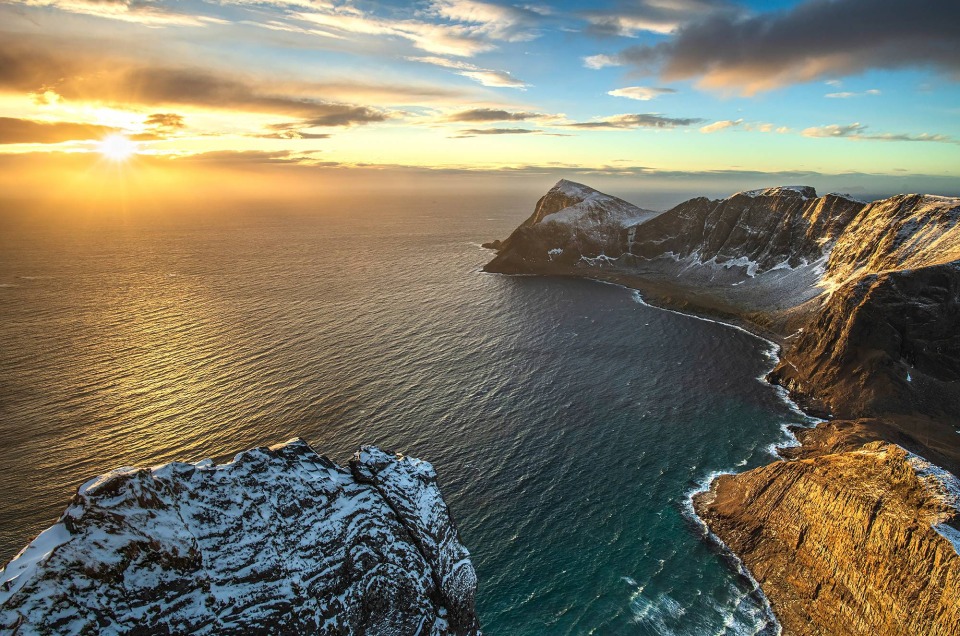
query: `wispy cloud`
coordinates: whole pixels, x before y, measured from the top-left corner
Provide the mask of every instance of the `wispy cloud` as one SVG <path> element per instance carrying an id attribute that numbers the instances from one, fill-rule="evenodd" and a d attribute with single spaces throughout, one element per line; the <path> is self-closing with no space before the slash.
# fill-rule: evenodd
<path id="1" fill-rule="evenodd" d="M 645 114 L 620 114 L 607 117 L 598 118 L 591 121 L 570 123 L 565 125 L 573 128 L 602 130 L 607 129 L 627 129 L 640 128 L 669 129 L 688 126 L 704 122 L 702 118 L 673 118 L 653 113 Z"/>
<path id="2" fill-rule="evenodd" d="M 622 66 L 622 63 L 616 55 L 600 54 L 589 56 L 583 58 L 584 67 L 595 70 L 597 70 L 608 67 Z"/>
<path id="3" fill-rule="evenodd" d="M 6 117 L 0 117 L 0 144 L 52 144 L 73 141 L 100 139 L 112 133 L 118 132 L 117 128 L 82 123 L 64 122 L 48 122 Z"/>
<path id="4" fill-rule="evenodd" d="M 483 2 L 475 0 L 434 0 L 426 13 L 452 22 L 478 25 L 483 33 L 494 40 L 513 42 L 529 41 L 538 37 L 540 33 L 538 28 L 543 17 L 543 13 L 532 8 Z"/>
<path id="5" fill-rule="evenodd" d="M 608 95 L 627 98 L 642 101 L 648 101 L 660 96 L 668 94 L 675 94 L 677 91 L 671 88 L 639 86 L 633 86 L 613 90 L 608 92 Z"/>
<path id="6" fill-rule="evenodd" d="M 847 138 L 857 140 L 882 141 L 958 143 L 955 139 L 947 135 L 923 133 L 918 134 L 898 133 L 874 133 L 868 132 L 868 127 L 858 122 L 845 125 L 832 124 L 818 127 L 810 127 L 803 130 L 801 134 L 806 137 L 817 138 Z"/>
<path id="7" fill-rule="evenodd" d="M 217 23 L 226 23 L 223 19 L 208 15 L 183 13 L 175 10 L 165 3 L 133 0 L 25 0 L 25 6 L 54 8 L 67 12 L 126 22 L 135 23 L 151 27 L 180 26 L 194 27 Z"/>
<path id="8" fill-rule="evenodd" d="M 433 56 L 425 56 L 423 57 L 410 57 L 409 60 L 435 65 L 455 70 L 458 74 L 469 78 L 485 86 L 524 89 L 528 86 L 525 82 L 514 77 L 506 71 L 482 68 L 470 63 L 458 60 L 451 60 L 446 58 Z"/>
<path id="9" fill-rule="evenodd" d="M 880 95 L 881 91 L 877 89 L 871 89 L 861 92 L 850 92 L 846 91 L 842 92 L 836 92 L 825 94 L 825 98 L 840 99 L 845 99 L 864 96 L 871 96 Z"/>
<path id="10" fill-rule="evenodd" d="M 544 114 L 534 112 L 514 111 L 509 111 L 501 109 L 481 108 L 477 108 L 454 112 L 444 117 L 444 121 L 453 122 L 488 122 L 511 121 L 526 121 L 545 117 Z"/>
<path id="11" fill-rule="evenodd" d="M 367 36 L 385 36 L 406 40 L 416 48 L 433 54 L 460 57 L 472 57 L 478 54 L 494 50 L 499 42 L 519 42 L 532 40 L 539 36 L 538 23 L 542 15 L 530 9 L 471 0 L 433 0 L 418 14 L 396 18 L 364 12 L 353 6 L 319 2 L 305 5 L 298 1 L 293 4 L 298 8 L 289 12 L 289 18 L 320 27 L 325 30 L 322 34 L 337 36 L 344 34 Z M 283 28 L 283 22 L 276 22 L 273 28 Z"/>
<path id="12" fill-rule="evenodd" d="M 465 129 L 460 131 L 454 138 L 466 138 L 475 136 L 498 135 L 514 135 L 539 134 L 543 131 L 536 129 L 512 128 L 475 128 L 471 129 Z"/>
<path id="13" fill-rule="evenodd" d="M 700 128 L 700 132 L 703 133 L 708 134 L 717 132 L 734 127 L 737 127 L 743 124 L 744 119 L 739 119 L 737 120 L 720 120 Z"/>
<path id="14" fill-rule="evenodd" d="M 636 0 L 632 2 L 620 2 L 611 9 L 586 11 L 583 15 L 590 25 L 588 31 L 594 35 L 609 36 L 635 37 L 642 32 L 665 34 L 672 33 L 685 24 L 717 11 L 729 12 L 733 10 L 732 5 L 724 0 Z"/>

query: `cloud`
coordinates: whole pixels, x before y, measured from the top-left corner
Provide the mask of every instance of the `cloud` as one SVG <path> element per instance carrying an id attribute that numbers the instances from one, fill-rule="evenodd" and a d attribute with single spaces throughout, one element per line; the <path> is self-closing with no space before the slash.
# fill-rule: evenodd
<path id="1" fill-rule="evenodd" d="M 733 127 L 737 127 L 744 123 L 742 118 L 737 120 L 720 120 L 708 125 L 706 125 L 700 128 L 700 132 L 707 134 L 718 132 Z"/>
<path id="2" fill-rule="evenodd" d="M 586 122 L 576 122 L 565 125 L 569 127 L 587 129 L 625 129 L 642 128 L 669 129 L 688 126 L 699 123 L 705 120 L 698 118 L 675 118 L 667 117 L 657 114 L 650 113 L 646 114 L 622 114 L 601 118 Z"/>
<path id="3" fill-rule="evenodd" d="M 224 151 L 214 151 L 168 157 L 169 161 L 182 162 L 191 162 L 208 164 L 231 165 L 256 164 L 303 164 L 308 158 L 296 155 L 290 151 L 237 151 L 228 150 Z"/>
<path id="4" fill-rule="evenodd" d="M 665 94 L 673 94 L 677 92 L 675 89 L 654 87 L 634 86 L 612 90 L 608 92 L 608 95 L 643 101 L 648 101 Z"/>
<path id="5" fill-rule="evenodd" d="M 872 89 L 862 92 L 838 92 L 825 94 L 825 98 L 844 99 L 863 96 L 869 96 L 880 95 L 881 91 L 877 89 Z"/>
<path id="6" fill-rule="evenodd" d="M 479 70 L 477 71 L 463 71 L 460 74 L 476 81 L 485 86 L 494 87 L 517 88 L 522 89 L 528 86 L 526 83 L 511 76 L 508 72 L 492 70 Z"/>
<path id="7" fill-rule="evenodd" d="M 919 10 L 913 0 L 889 0 L 879 3 L 874 0 L 808 0 L 790 9 L 744 16 L 735 13 L 718 12 L 682 27 L 670 41 L 628 48 L 614 57 L 617 63 L 634 65 L 641 73 L 657 73 L 667 81 L 697 78 L 701 88 L 738 92 L 749 95 L 800 82 L 858 74 L 870 69 L 893 69 L 920 67 L 937 69 L 955 78 L 960 78 L 960 43 L 955 28 L 960 21 L 960 4 L 954 0 L 927 0 Z"/>
<path id="8" fill-rule="evenodd" d="M 256 135 L 257 137 L 269 139 L 302 140 L 310 140 L 325 139 L 332 136 L 328 133 L 315 133 L 304 130 L 309 126 L 299 123 L 284 123 L 271 125 L 269 128 L 273 132 Z"/>
<path id="9" fill-rule="evenodd" d="M 338 36 L 337 32 L 358 35 L 394 37 L 408 41 L 416 48 L 433 54 L 469 57 L 496 49 L 496 42 L 519 42 L 532 40 L 540 35 L 536 27 L 543 13 L 526 8 L 502 5 L 474 0 L 435 0 L 413 18 L 391 18 L 369 14 L 349 5 L 335 5 L 331 3 L 286 3 L 304 10 L 289 12 L 288 17 L 327 29 L 322 35 Z M 277 23 L 270 28 L 284 28 L 283 23 Z"/>
<path id="10" fill-rule="evenodd" d="M 475 128 L 462 130 L 453 138 L 466 138 L 481 135 L 506 135 L 529 134 L 540 134 L 542 131 L 535 129 L 509 128 Z"/>
<path id="11" fill-rule="evenodd" d="M 503 5 L 473 0 L 434 0 L 428 9 L 427 14 L 453 22 L 479 25 L 483 33 L 492 39 L 513 42 L 529 41 L 539 36 L 538 27 L 543 16 L 542 11 L 537 11 L 532 8 Z"/>
<path id="12" fill-rule="evenodd" d="M 948 135 L 923 133 L 919 134 L 895 133 L 867 133 L 868 126 L 858 123 L 854 123 L 846 125 L 831 124 L 819 127 L 812 127 L 804 129 L 801 134 L 806 137 L 817 138 L 847 138 L 857 140 L 882 141 L 934 142 L 945 143 L 959 143 Z"/>
<path id="13" fill-rule="evenodd" d="M 452 69 L 457 71 L 459 75 L 465 76 L 486 86 L 525 89 L 528 85 L 524 82 L 512 76 L 509 72 L 482 68 L 470 63 L 433 56 L 411 57 L 406 59 Z"/>
<path id="14" fill-rule="evenodd" d="M 450 122 L 487 122 L 510 121 L 522 121 L 543 118 L 544 114 L 532 112 L 514 112 L 500 109 L 482 108 L 477 108 L 457 112 L 447 115 L 444 120 Z"/>
<path id="15" fill-rule="evenodd" d="M 155 113 L 147 117 L 144 122 L 145 126 L 162 129 L 173 130 L 183 129 L 185 125 L 183 116 L 173 113 Z"/>
<path id="16" fill-rule="evenodd" d="M 587 11 L 582 14 L 589 24 L 588 32 L 595 35 L 606 36 L 636 37 L 641 32 L 664 34 L 672 33 L 683 25 L 704 15 L 719 11 L 726 12 L 732 11 L 732 6 L 724 0 L 638 0 L 630 3 L 621 2 L 613 9 L 598 11 Z"/>
<path id="17" fill-rule="evenodd" d="M 180 26 L 196 27 L 214 23 L 224 23 L 224 20 L 211 16 L 188 14 L 173 11 L 163 3 L 137 0 L 25 0 L 24 5 L 34 7 L 55 8 L 63 11 L 102 18 L 140 24 L 151 27 Z"/>
<path id="18" fill-rule="evenodd" d="M 592 56 L 584 57 L 583 62 L 585 67 L 590 69 L 597 70 L 608 67 L 622 66 L 622 64 L 617 57 L 605 54 L 598 54 Z"/>
<path id="19" fill-rule="evenodd" d="M 6 117 L 0 117 L 0 144 L 19 144 L 24 143 L 51 144 L 72 141 L 100 139 L 110 134 L 119 132 L 117 128 L 90 124 L 66 122 L 47 122 Z"/>
<path id="20" fill-rule="evenodd" d="M 142 65 L 122 58 L 89 54 L 82 50 L 61 52 L 42 48 L 38 41 L 28 40 L 0 43 L 0 90 L 48 95 L 54 94 L 60 99 L 92 102 L 111 105 L 156 107 L 171 106 L 188 106 L 279 115 L 300 118 L 302 126 L 349 126 L 386 121 L 391 115 L 389 111 L 365 105 L 327 101 L 307 84 L 278 84 L 201 69 Z"/>

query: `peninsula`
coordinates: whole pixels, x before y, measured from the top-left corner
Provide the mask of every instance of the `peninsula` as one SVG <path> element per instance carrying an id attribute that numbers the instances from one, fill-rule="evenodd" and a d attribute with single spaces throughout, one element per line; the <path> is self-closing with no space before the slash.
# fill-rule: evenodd
<path id="1" fill-rule="evenodd" d="M 716 536 L 744 562 L 767 595 L 787 634 L 960 633 L 960 484 L 954 476 L 960 468 L 960 438 L 955 424 L 960 418 L 960 199 L 910 193 L 868 203 L 844 194 L 819 195 L 809 186 L 786 186 L 737 193 L 725 199 L 694 198 L 659 214 L 577 183 L 562 180 L 538 201 L 534 213 L 508 237 L 485 245 L 498 253 L 483 269 L 487 272 L 587 277 L 638 288 L 648 303 L 714 317 L 743 327 L 780 345 L 780 361 L 767 380 L 783 387 L 809 413 L 825 420 L 814 429 L 796 429 L 801 446 L 780 450 L 784 460 L 740 474 L 722 476 L 694 500 L 695 509 Z"/>

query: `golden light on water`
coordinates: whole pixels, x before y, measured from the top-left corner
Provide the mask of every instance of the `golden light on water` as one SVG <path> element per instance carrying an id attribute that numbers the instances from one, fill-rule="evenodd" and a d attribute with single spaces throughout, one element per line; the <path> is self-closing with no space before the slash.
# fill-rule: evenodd
<path id="1" fill-rule="evenodd" d="M 137 153 L 138 149 L 137 144 L 124 135 L 118 134 L 113 134 L 106 137 L 97 144 L 97 151 L 101 153 L 104 157 L 112 161 L 120 162 L 125 161 Z"/>

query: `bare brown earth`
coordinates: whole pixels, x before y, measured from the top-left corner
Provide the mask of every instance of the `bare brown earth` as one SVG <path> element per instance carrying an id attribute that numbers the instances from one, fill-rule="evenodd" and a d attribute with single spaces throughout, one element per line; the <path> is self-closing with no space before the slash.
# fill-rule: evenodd
<path id="1" fill-rule="evenodd" d="M 737 475 L 723 475 L 694 500 L 695 509 L 714 534 L 743 560 L 768 597 L 787 635 L 960 634 L 960 557 L 957 546 L 934 528 L 958 527 L 956 499 L 922 469 L 922 459 L 960 475 L 960 205 L 940 198 L 906 195 L 867 205 L 839 196 L 816 197 L 811 189 L 739 194 L 722 201 L 694 199 L 620 234 L 620 241 L 594 246 L 582 226 L 569 230 L 540 220 L 567 202 L 556 195 L 562 183 L 539 201 L 536 214 L 504 241 L 486 271 L 592 278 L 638 289 L 649 304 L 719 319 L 747 329 L 781 346 L 781 361 L 767 379 L 786 388 L 805 411 L 828 420 L 811 429 L 797 428 L 798 446 L 780 450 L 784 460 Z M 747 276 L 723 263 L 743 256 L 760 265 L 760 276 Z M 791 273 L 780 277 L 776 263 L 790 263 Z M 820 256 L 824 269 L 803 268 Z M 614 260 L 596 260 L 599 253 Z"/>

